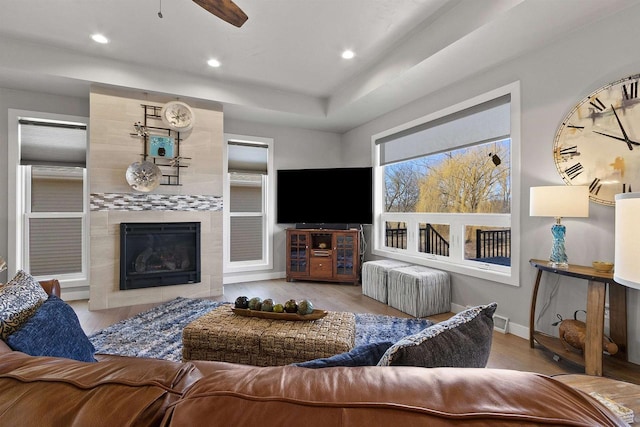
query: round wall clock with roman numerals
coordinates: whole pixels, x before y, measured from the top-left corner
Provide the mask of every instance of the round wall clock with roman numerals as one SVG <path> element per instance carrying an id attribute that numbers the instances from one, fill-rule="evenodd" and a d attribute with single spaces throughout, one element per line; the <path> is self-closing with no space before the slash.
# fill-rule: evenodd
<path id="1" fill-rule="evenodd" d="M 556 168 L 567 185 L 589 185 L 590 200 L 605 205 L 615 206 L 615 194 L 640 190 L 640 99 L 638 95 L 639 74 L 624 78 L 601 87 L 580 101 L 566 116 L 557 130 L 554 141 L 553 152 Z"/>

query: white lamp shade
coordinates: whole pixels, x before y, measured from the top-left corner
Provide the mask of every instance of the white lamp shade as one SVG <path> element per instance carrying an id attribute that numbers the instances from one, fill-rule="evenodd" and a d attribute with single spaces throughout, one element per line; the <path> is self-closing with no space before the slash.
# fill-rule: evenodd
<path id="1" fill-rule="evenodd" d="M 530 216 L 555 217 L 589 217 L 589 195 L 587 186 L 576 186 L 566 185 L 564 186 L 552 186 L 530 187 Z"/>
<path id="2" fill-rule="evenodd" d="M 614 280 L 622 285 L 636 289 L 640 289 L 640 262 L 638 262 L 638 246 L 640 243 L 640 224 L 637 222 L 640 217 L 640 193 L 625 193 L 615 195 L 615 249 L 614 272 Z"/>

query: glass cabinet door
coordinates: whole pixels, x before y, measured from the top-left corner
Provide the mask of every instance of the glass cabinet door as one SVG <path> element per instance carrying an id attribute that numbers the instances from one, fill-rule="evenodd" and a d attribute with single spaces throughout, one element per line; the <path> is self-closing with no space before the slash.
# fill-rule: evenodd
<path id="1" fill-rule="evenodd" d="M 291 232 L 289 239 L 289 271 L 292 273 L 306 273 L 308 268 L 307 262 L 308 256 L 308 233 L 302 233 Z"/>
<path id="2" fill-rule="evenodd" d="M 354 275 L 356 263 L 354 257 L 357 252 L 355 247 L 356 241 L 354 234 L 349 234 L 335 233 L 336 244 L 335 247 L 336 255 L 335 253 L 336 267 L 336 275 L 345 275 L 350 276 Z"/>

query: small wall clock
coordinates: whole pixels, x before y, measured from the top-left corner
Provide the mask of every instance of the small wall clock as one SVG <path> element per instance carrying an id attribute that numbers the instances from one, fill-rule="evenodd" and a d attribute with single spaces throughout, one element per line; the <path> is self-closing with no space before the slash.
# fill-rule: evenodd
<path id="1" fill-rule="evenodd" d="M 194 114 L 190 106 L 183 102 L 179 101 L 170 101 L 163 106 L 161 110 L 161 118 L 165 125 L 174 130 L 179 132 L 188 131 L 193 127 L 195 119 Z"/>
<path id="2" fill-rule="evenodd" d="M 556 168 L 567 185 L 588 185 L 591 201 L 610 206 L 615 205 L 615 194 L 636 191 L 640 191 L 640 100 L 638 92 L 639 73 L 608 84 L 598 89 L 580 101 L 566 116 L 556 132 L 553 147 L 553 152 Z"/>

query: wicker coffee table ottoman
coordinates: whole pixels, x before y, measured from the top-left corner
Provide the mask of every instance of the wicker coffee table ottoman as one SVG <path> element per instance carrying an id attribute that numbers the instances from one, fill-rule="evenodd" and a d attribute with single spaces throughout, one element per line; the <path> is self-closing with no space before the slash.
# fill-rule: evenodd
<path id="1" fill-rule="evenodd" d="M 312 321 L 297 321 L 266 319 L 236 315 L 231 310 L 232 305 L 222 305 L 187 325 L 183 331 L 183 360 L 205 360 L 229 362 L 260 366 L 273 366 L 284 365 L 331 356 L 353 349 L 355 341 L 355 314 L 345 312 L 330 312 L 323 318 Z"/>

